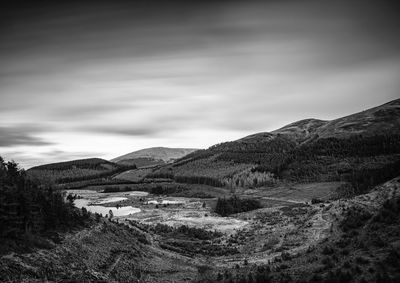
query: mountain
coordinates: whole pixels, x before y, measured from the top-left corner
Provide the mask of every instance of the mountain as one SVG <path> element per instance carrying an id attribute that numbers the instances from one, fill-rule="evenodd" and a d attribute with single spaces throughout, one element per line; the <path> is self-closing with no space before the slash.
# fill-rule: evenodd
<path id="1" fill-rule="evenodd" d="M 113 162 L 120 164 L 130 165 L 134 164 L 140 167 L 150 166 L 155 165 L 164 164 L 172 162 L 177 159 L 181 158 L 192 152 L 196 151 L 198 149 L 184 148 L 178 148 L 156 147 L 152 147 L 132 152 L 118 157 L 111 160 Z"/>
<path id="2" fill-rule="evenodd" d="M 210 178 L 215 179 L 219 182 L 210 181 L 210 183 L 235 184 L 248 184 L 248 180 L 260 179 L 253 181 L 258 186 L 270 181 L 271 174 L 277 179 L 299 182 L 326 181 L 348 181 L 358 188 L 365 188 L 397 176 L 400 172 L 400 99 L 373 108 L 331 121 L 308 119 L 295 122 L 272 132 L 264 132 L 251 135 L 232 142 L 227 142 L 215 145 L 205 150 L 196 151 L 178 160 L 171 166 L 159 169 L 159 176 L 170 175 L 185 180 L 198 180 L 198 182 L 205 182 L 203 178 Z M 360 184 L 359 180 L 363 180 L 364 184 Z"/>
<path id="3" fill-rule="evenodd" d="M 400 134 L 400 98 L 377 107 L 372 108 L 361 112 L 340 118 L 330 121 L 326 121 L 314 119 L 306 119 L 290 124 L 272 132 L 276 134 L 282 134 L 292 138 L 297 141 L 305 140 L 317 137 L 320 138 L 327 138 L 331 137 L 340 138 L 348 138 L 355 135 L 372 136 L 378 134 L 387 134 L 391 135 L 396 134 Z"/>

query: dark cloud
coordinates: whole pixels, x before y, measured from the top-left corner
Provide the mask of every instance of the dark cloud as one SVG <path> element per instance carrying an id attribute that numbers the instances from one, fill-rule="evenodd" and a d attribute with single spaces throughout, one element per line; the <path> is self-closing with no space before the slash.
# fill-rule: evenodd
<path id="1" fill-rule="evenodd" d="M 133 111 L 138 106 L 127 103 L 122 101 L 120 102 L 104 102 L 94 101 L 86 105 L 81 105 L 57 106 L 57 108 L 49 111 L 49 115 L 62 119 L 80 120 L 90 118 L 100 118 L 108 114 L 128 109 Z"/>
<path id="2" fill-rule="evenodd" d="M 206 120 L 204 124 L 198 122 L 198 114 L 189 115 L 183 108 L 180 113 L 161 113 L 157 113 L 159 109 L 152 109 L 154 112 L 149 111 L 151 115 L 147 119 L 137 120 L 131 119 L 133 120 L 124 121 L 119 124 L 105 125 L 85 125 L 74 128 L 78 131 L 93 133 L 99 133 L 105 135 L 117 135 L 135 137 L 150 138 L 159 137 L 163 135 L 167 135 L 172 136 L 179 131 L 183 131 L 207 124 Z"/>
<path id="3" fill-rule="evenodd" d="M 15 126 L 0 126 L 0 147 L 5 147 L 28 146 L 45 146 L 52 145 L 53 143 L 46 141 L 41 138 L 36 136 L 37 134 L 43 132 L 37 127 L 22 125 L 17 125 Z"/>
<path id="4" fill-rule="evenodd" d="M 125 127 L 117 126 L 85 126 L 87 127 L 82 127 L 78 129 L 85 132 L 102 133 L 100 134 L 113 135 L 122 135 L 135 137 L 150 137 L 158 135 L 163 130 L 161 127 L 159 128 L 150 127 L 146 128 L 142 128 L 138 127 L 138 128 L 126 126 Z"/>

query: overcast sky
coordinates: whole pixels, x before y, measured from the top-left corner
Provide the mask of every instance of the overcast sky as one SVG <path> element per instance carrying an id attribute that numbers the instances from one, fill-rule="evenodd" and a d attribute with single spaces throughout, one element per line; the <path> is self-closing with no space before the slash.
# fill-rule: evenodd
<path id="1" fill-rule="evenodd" d="M 34 4 L 2 8 L 0 23 L 0 155 L 7 159 L 14 159 L 26 168 L 38 164 L 89 157 L 112 158 L 138 149 L 155 146 L 205 148 L 220 142 L 237 139 L 256 132 L 271 131 L 291 122 L 306 118 L 333 119 L 381 104 L 399 97 L 400 77 L 400 40 L 397 17 L 400 11 L 388 1 L 301 1 L 164 1 L 164 5 L 154 1 L 135 2 L 143 4 L 116 4 L 112 1 L 99 4 Z"/>

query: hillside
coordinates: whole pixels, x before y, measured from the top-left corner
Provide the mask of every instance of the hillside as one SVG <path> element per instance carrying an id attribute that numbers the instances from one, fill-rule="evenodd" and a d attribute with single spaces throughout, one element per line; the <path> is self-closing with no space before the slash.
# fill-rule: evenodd
<path id="1" fill-rule="evenodd" d="M 272 132 L 272 133 L 285 135 L 299 142 L 315 138 L 328 138 L 332 137 L 339 138 L 348 138 L 355 135 L 371 136 L 379 134 L 381 135 L 386 134 L 393 135 L 400 134 L 400 98 L 377 107 L 330 121 L 326 121 L 314 119 L 306 119 L 290 124 Z"/>
<path id="2" fill-rule="evenodd" d="M 246 179 L 258 179 L 258 173 L 273 174 L 276 179 L 305 182 L 320 181 L 349 181 L 356 190 L 363 190 L 398 175 L 400 168 L 400 99 L 365 111 L 330 121 L 325 121 L 314 119 L 308 119 L 295 122 L 275 131 L 254 134 L 235 141 L 218 144 L 213 146 L 206 150 L 196 151 L 178 160 L 173 165 L 158 169 L 159 176 L 164 176 L 167 172 L 170 176 L 205 177 L 215 178 L 224 183 L 231 184 L 233 179 L 237 185 L 241 183 L 240 179 L 243 174 Z M 264 184 L 256 180 L 254 185 L 259 186 Z M 365 175 L 369 176 L 366 181 Z"/>
<path id="3" fill-rule="evenodd" d="M 399 228 L 400 218 L 399 177 L 374 188 L 369 192 L 356 197 L 333 200 L 329 195 L 331 184 L 282 186 L 269 189 L 247 190 L 229 199 L 226 191 L 221 198 L 203 200 L 163 197 L 167 192 L 160 187 L 156 190 L 148 190 L 157 196 L 142 191 L 137 195 L 130 195 L 125 192 L 113 194 L 85 190 L 73 192 L 84 194 L 77 198 L 70 195 L 65 200 L 59 190 L 53 191 L 25 180 L 25 172 L 12 162 L 0 162 L 0 181 L 1 187 L 0 216 L 0 282 L 11 282 L 238 282 L 398 282 L 400 275 L 398 267 L 400 262 Z M 117 212 L 128 205 L 140 206 L 140 211 L 129 215 L 102 217 L 99 213 L 89 211 L 93 206 L 78 208 L 85 195 Z M 220 217 L 215 213 L 222 201 L 227 209 L 234 203 L 242 205 L 241 209 L 228 217 Z M 217 200 L 215 211 L 211 206 Z M 164 199 L 171 201 L 162 205 Z"/>
<path id="4" fill-rule="evenodd" d="M 43 181 L 55 183 L 67 183 L 79 181 L 83 181 L 92 179 L 109 177 L 120 172 L 135 168 L 137 167 L 117 164 L 100 158 L 91 158 L 87 159 L 83 159 L 64 162 L 54 163 L 42 165 L 31 168 L 26 171 L 29 177 Z"/>
<path id="5" fill-rule="evenodd" d="M 190 153 L 198 149 L 184 148 L 178 148 L 156 147 L 152 147 L 132 152 L 115 158 L 110 161 L 120 164 L 129 165 L 135 164 L 138 167 L 142 167 L 156 165 L 164 164 L 172 162 L 177 159 L 181 158 Z"/>
<path id="6" fill-rule="evenodd" d="M 269 253 L 262 258 L 266 264 L 251 265 L 252 261 L 257 260 L 256 256 L 250 255 L 243 265 L 237 265 L 235 269 L 226 267 L 210 272 L 209 276 L 217 280 L 221 278 L 220 273 L 225 278 L 240 278 L 240 282 L 395 282 L 399 282 L 400 247 L 399 242 L 400 224 L 400 217 L 399 176 L 373 189 L 368 193 L 352 198 L 320 204 L 320 221 L 327 223 L 326 227 L 320 231 L 320 239 L 303 249 L 293 248 L 294 244 L 301 238 L 300 244 L 305 240 L 299 235 L 306 225 L 299 229 L 284 235 L 283 240 L 286 244 L 281 246 L 280 252 L 273 258 Z M 291 209 L 295 210 L 288 215 L 293 219 L 299 218 L 301 210 Z M 263 280 L 258 278 L 263 275 Z M 206 279 L 200 282 L 208 282 Z"/>

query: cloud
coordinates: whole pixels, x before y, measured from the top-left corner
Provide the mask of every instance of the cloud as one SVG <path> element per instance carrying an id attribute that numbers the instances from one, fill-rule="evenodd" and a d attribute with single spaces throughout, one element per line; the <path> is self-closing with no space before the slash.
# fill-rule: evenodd
<path id="1" fill-rule="evenodd" d="M 115 126 L 85 126 L 87 127 L 82 127 L 78 129 L 85 132 L 101 133 L 104 134 L 113 135 L 111 134 L 118 135 L 123 135 L 137 137 L 150 137 L 158 135 L 162 130 L 162 128 L 149 127 L 147 128 L 138 128 L 126 126 L 127 127 Z"/>
<path id="2" fill-rule="evenodd" d="M 34 155 L 41 160 L 49 160 L 50 141 L 55 141 L 65 154 L 54 152 L 55 158 L 68 158 L 68 154 L 89 152 L 94 149 L 110 156 L 124 154 L 120 150 L 138 146 L 154 145 L 200 147 L 260 131 L 272 130 L 299 119 L 311 117 L 329 119 L 352 113 L 397 98 L 400 78 L 400 39 L 397 35 L 398 17 L 389 5 L 363 1 L 288 1 L 189 1 L 155 2 L 138 4 L 102 3 L 94 6 L 87 4 L 54 4 L 36 5 L 0 11 L 0 70 L 0 119 L 2 123 L 0 144 L 3 148 L 29 145 L 47 149 Z M 34 122 L 35 128 L 18 126 Z"/>
<path id="3" fill-rule="evenodd" d="M 48 146 L 53 144 L 53 143 L 46 141 L 39 137 L 37 137 L 37 134 L 43 132 L 38 127 L 26 125 L 16 125 L 14 126 L 0 126 L 0 147 L 5 147 L 28 146 Z"/>

